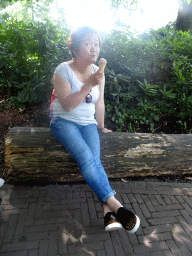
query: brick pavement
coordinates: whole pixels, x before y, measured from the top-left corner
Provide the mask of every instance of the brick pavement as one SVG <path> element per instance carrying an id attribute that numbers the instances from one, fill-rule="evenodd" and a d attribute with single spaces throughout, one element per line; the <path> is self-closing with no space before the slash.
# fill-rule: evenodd
<path id="1" fill-rule="evenodd" d="M 141 226 L 135 234 L 127 234 L 124 229 L 107 233 L 104 230 L 102 209 L 95 195 L 89 187 L 85 184 L 61 185 L 37 186 L 30 187 L 26 186 L 22 186 L 4 185 L 0 190 L 0 197 L 2 197 L 2 213 L 0 217 L 0 252 L 1 256 L 53 256 L 61 255 L 76 256 L 121 256 L 125 255 L 146 256 L 162 256 L 181 255 L 185 256 L 192 255 L 192 184 L 152 182 L 150 180 L 145 182 L 136 181 L 134 182 L 112 181 L 111 184 L 117 193 L 117 198 L 127 207 L 135 212 L 141 218 Z"/>

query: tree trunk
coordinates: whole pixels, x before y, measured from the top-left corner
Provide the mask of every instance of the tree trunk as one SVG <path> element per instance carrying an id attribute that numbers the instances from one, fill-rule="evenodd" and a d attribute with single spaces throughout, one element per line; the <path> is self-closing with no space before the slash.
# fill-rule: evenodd
<path id="1" fill-rule="evenodd" d="M 147 177 L 171 175 L 176 176 L 191 174 L 192 168 L 192 135 L 176 134 L 167 135 L 163 134 L 142 134 L 136 133 L 115 132 L 107 134 L 100 134 L 101 146 L 101 160 L 109 178 Z M 42 182 L 46 183 L 55 182 L 68 182 L 73 181 L 78 182 L 84 180 L 78 167 L 76 162 L 72 158 L 50 133 L 50 128 L 15 127 L 10 129 L 6 136 L 5 143 L 5 163 L 8 170 L 8 174 L 7 181 L 16 183 L 21 181 L 35 183 Z"/>
<path id="2" fill-rule="evenodd" d="M 189 5 L 185 2 L 182 1 L 180 5 L 176 22 L 176 30 L 179 30 L 186 31 L 190 30 L 192 34 L 192 3 L 189 4 Z"/>

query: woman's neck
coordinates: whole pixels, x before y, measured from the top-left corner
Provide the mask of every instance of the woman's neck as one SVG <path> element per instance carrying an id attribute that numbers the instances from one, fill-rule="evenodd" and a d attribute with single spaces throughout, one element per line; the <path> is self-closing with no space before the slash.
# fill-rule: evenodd
<path id="1" fill-rule="evenodd" d="M 73 59 L 72 65 L 73 65 L 75 69 L 79 71 L 81 73 L 86 73 L 90 70 L 92 63 L 88 63 L 80 59 L 75 59 L 77 58 Z"/>

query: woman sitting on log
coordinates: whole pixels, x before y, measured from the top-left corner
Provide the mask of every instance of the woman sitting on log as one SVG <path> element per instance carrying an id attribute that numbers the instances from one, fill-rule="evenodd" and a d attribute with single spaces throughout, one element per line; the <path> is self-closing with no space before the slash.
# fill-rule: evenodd
<path id="1" fill-rule="evenodd" d="M 104 114 L 105 110 L 104 99 L 104 91 L 105 79 L 103 70 L 105 65 L 99 69 L 95 64 L 99 55 L 101 44 L 101 40 L 98 32 L 91 28 L 87 27 L 82 27 L 72 33 L 68 40 L 68 45 L 72 55 L 72 59 L 57 66 L 53 78 L 55 93 L 55 98 L 51 105 L 51 120 L 50 124 L 53 136 L 61 143 L 77 162 L 80 169 L 85 180 L 96 194 L 104 210 L 104 220 L 105 230 L 108 231 L 119 229 L 123 227 L 129 232 L 134 233 L 139 228 L 140 222 L 139 218 L 133 213 L 124 207 L 114 196 L 116 193 L 110 186 L 106 173 L 101 163 L 100 156 L 100 141 L 98 131 L 105 133 L 112 132 L 104 127 Z M 101 60 L 102 64 L 105 64 L 105 60 Z"/>

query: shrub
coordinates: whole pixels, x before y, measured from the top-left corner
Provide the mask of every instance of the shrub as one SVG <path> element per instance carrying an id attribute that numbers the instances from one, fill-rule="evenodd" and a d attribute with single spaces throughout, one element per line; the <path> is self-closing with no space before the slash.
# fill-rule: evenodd
<path id="1" fill-rule="evenodd" d="M 7 21 L 1 28 L 0 34 L 2 41 L 0 48 L 1 59 L 0 60 L 0 69 L 1 77 L 0 88 L 4 90 L 7 94 L 11 96 L 11 104 L 15 105 L 18 107 L 22 107 L 40 102 L 45 96 L 46 91 L 52 89 L 51 81 L 54 68 L 62 61 L 66 60 L 69 56 L 68 50 L 66 44 L 66 39 L 69 33 L 68 29 L 63 31 L 48 21 L 46 23 L 17 21 L 13 20 L 11 21 Z"/>
<path id="2" fill-rule="evenodd" d="M 126 31 L 114 31 L 103 43 L 104 48 L 102 54 L 108 61 L 106 72 L 106 85 L 105 90 L 107 106 L 106 118 L 113 121 L 117 130 L 129 130 L 134 131 L 143 125 L 148 126 L 149 130 L 153 131 L 157 129 L 160 123 L 164 126 L 169 118 L 176 129 L 189 132 L 192 127 L 191 116 L 192 64 L 192 36 L 189 32 L 175 31 L 170 25 L 156 31 L 152 30 L 147 34 L 134 38 L 131 34 Z"/>

